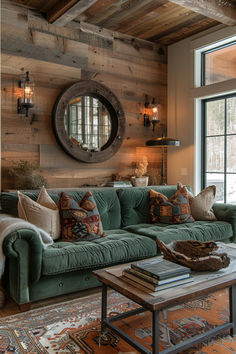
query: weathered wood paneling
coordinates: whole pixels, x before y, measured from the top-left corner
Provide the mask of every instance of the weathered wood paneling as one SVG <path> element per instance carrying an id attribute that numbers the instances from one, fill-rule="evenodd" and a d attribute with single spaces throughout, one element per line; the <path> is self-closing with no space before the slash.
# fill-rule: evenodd
<path id="1" fill-rule="evenodd" d="M 50 22 L 59 25 L 73 26 L 77 24 L 81 27 L 81 22 L 86 22 L 86 25 L 96 25 L 98 30 L 103 31 L 105 28 L 114 31 L 118 31 L 133 36 L 168 45 L 217 25 L 221 23 L 232 26 L 236 23 L 236 6 L 235 1 L 224 0 L 196 0 L 194 1 L 188 0 L 84 0 L 16 0 L 11 0 L 12 4 L 19 3 L 36 10 L 41 11 Z"/>
<path id="2" fill-rule="evenodd" d="M 166 48 L 158 45 L 106 30 L 102 31 L 94 25 L 84 26 L 82 31 L 77 28 L 59 28 L 55 25 L 48 25 L 43 18 L 29 10 L 9 5 L 9 1 L 3 1 L 3 15 L 2 72 L 2 161 L 3 170 L 2 189 L 13 188 L 7 173 L 7 169 L 20 159 L 39 163 L 44 170 L 43 174 L 48 180 L 50 187 L 75 187 L 85 184 L 102 184 L 111 179 L 112 174 L 131 175 L 134 170 L 135 163 L 142 153 L 150 160 L 150 166 L 156 168 L 159 174 L 161 159 L 160 149 L 153 150 L 145 147 L 145 141 L 156 135 L 160 135 L 166 128 L 166 97 L 167 93 Z M 93 79 L 105 85 L 112 90 L 121 102 L 126 115 L 126 132 L 124 141 L 119 151 L 110 159 L 105 162 L 96 164 L 86 164 L 73 159 L 64 152 L 58 144 L 52 130 L 51 117 L 53 106 L 58 95 L 65 87 L 83 78 Z M 35 115 L 31 125 L 30 119 L 17 114 L 17 99 L 21 93 L 17 83 L 25 70 L 29 70 L 35 82 L 35 106 L 31 112 Z M 162 105 L 161 123 L 154 134 L 151 128 L 143 127 L 143 118 L 145 94 L 151 99 L 155 97 Z M 18 19 L 15 23 L 11 23 L 12 18 Z"/>

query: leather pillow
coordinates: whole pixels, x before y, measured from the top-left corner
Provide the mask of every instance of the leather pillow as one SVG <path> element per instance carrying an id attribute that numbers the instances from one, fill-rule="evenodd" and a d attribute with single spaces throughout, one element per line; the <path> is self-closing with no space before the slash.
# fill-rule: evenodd
<path id="1" fill-rule="evenodd" d="M 47 192 L 44 186 L 43 186 L 40 191 L 39 195 L 36 202 L 29 197 L 18 191 L 18 213 L 19 217 L 31 223 L 47 232 L 52 238 L 54 241 L 60 237 L 60 221 L 59 210 L 55 202 L 51 198 Z"/>
<path id="2" fill-rule="evenodd" d="M 151 220 L 153 223 L 157 223 L 176 224 L 193 222 L 194 218 L 191 215 L 191 213 L 188 199 L 188 195 L 186 187 L 183 187 L 175 192 L 169 199 L 162 194 L 151 189 L 150 192 L 150 210 Z"/>
<path id="3" fill-rule="evenodd" d="M 103 229 L 96 203 L 91 192 L 89 190 L 80 201 L 76 202 L 68 193 L 62 192 L 60 196 L 59 205 L 61 221 L 62 237 L 62 241 L 90 241 L 104 236 Z"/>
<path id="4" fill-rule="evenodd" d="M 188 191 L 189 202 L 192 216 L 197 220 L 208 221 L 216 221 L 217 219 L 215 215 L 214 214 L 212 207 L 214 203 L 215 199 L 216 191 L 216 185 L 212 185 L 207 187 L 203 190 L 196 196 L 194 197 L 192 193 Z M 177 184 L 177 188 L 179 189 L 183 188 L 182 182 L 178 182 Z"/>

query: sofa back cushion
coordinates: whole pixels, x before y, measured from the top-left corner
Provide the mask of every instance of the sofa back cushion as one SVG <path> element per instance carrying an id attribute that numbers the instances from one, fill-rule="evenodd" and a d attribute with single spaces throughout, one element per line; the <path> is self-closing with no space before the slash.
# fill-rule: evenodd
<path id="1" fill-rule="evenodd" d="M 121 221 L 122 227 L 144 223 L 151 223 L 150 214 L 150 200 L 149 193 L 150 189 L 158 192 L 164 194 L 168 199 L 176 192 L 177 188 L 176 186 L 152 186 L 148 187 L 136 187 L 123 189 L 118 191 L 121 207 Z"/>
<path id="2" fill-rule="evenodd" d="M 89 188 L 78 188 L 76 189 L 64 189 L 58 190 L 47 189 L 48 193 L 55 203 L 58 203 L 60 197 L 60 193 L 64 191 L 75 199 L 77 202 L 81 200 L 84 195 L 88 190 L 92 191 L 101 219 L 102 224 L 104 230 L 109 230 L 116 229 L 121 227 L 121 216 L 120 205 L 118 197 L 115 188 L 95 188 L 97 189 Z M 3 192 L 0 197 L 2 212 L 16 216 L 18 216 L 17 206 L 18 202 L 18 197 L 17 192 Z M 25 194 L 35 201 L 38 199 L 39 189 L 34 191 L 24 191 L 23 193 Z"/>

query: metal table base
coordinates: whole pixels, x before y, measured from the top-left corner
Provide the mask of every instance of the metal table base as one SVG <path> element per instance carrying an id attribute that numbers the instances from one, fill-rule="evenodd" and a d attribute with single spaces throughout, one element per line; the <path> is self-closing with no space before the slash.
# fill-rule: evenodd
<path id="1" fill-rule="evenodd" d="M 150 310 L 143 307 L 133 310 L 114 316 L 111 318 L 107 318 L 107 285 L 103 283 L 102 286 L 102 302 L 101 325 L 102 334 L 105 334 L 108 327 L 110 329 L 141 353 L 146 354 L 178 354 L 182 350 L 184 350 L 194 346 L 195 345 L 209 339 L 226 331 L 230 329 L 230 334 L 232 337 L 236 336 L 236 285 L 229 287 L 229 297 L 230 317 L 230 321 L 221 325 L 217 326 L 212 329 L 200 334 L 195 336 L 172 347 L 159 352 L 159 310 L 152 311 L 152 351 L 149 350 L 134 339 L 128 335 L 113 323 L 113 322 L 132 316 L 136 314 L 142 313 Z"/>

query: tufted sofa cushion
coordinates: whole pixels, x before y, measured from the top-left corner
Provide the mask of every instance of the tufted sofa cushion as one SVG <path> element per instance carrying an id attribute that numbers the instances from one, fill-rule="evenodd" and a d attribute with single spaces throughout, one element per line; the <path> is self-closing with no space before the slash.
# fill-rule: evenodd
<path id="1" fill-rule="evenodd" d="M 167 243 L 171 242 L 175 240 L 189 240 L 189 239 L 201 241 L 221 241 L 230 240 L 233 235 L 233 230 L 231 224 L 227 222 L 221 221 L 195 221 L 194 223 L 174 224 L 170 225 L 166 224 L 148 224 L 130 225 L 125 227 L 124 229 L 130 232 L 134 232 L 136 234 L 144 235 L 154 239 L 158 238 L 164 242 Z"/>
<path id="2" fill-rule="evenodd" d="M 148 257 L 156 256 L 157 248 L 155 241 L 150 238 L 139 235 L 135 235 L 123 230 L 112 230 L 107 232 L 107 237 L 96 239 L 92 241 L 68 242 L 57 242 L 43 251 L 42 262 L 42 275 L 52 275 L 79 270 L 94 269 L 114 264 L 127 262 Z"/>
<path id="3" fill-rule="evenodd" d="M 122 189 L 118 191 L 121 207 L 121 221 L 122 227 L 132 225 L 143 223 L 150 223 L 150 212 L 149 193 L 150 189 L 157 191 L 163 194 L 168 198 L 169 198 L 176 192 L 177 188 L 176 186 L 159 186 L 157 187 L 152 186 L 148 187 L 143 188 L 137 187 Z"/>
<path id="4" fill-rule="evenodd" d="M 66 193 L 72 196 L 77 202 L 81 200 L 85 193 L 89 190 L 91 190 L 97 205 L 100 215 L 104 231 L 105 230 L 118 229 L 121 225 L 121 218 L 120 203 L 115 189 L 83 188 L 77 190 L 76 189 L 68 191 L 66 189 Z M 18 216 L 17 206 L 18 202 L 18 197 L 17 192 L 3 192 L 0 197 L 1 205 L 3 213 L 7 213 L 16 216 Z M 48 193 L 55 203 L 58 203 L 61 191 L 55 192 L 49 190 L 48 188 Z M 24 191 L 23 193 L 25 194 L 35 201 L 36 201 L 38 197 L 39 191 Z"/>

